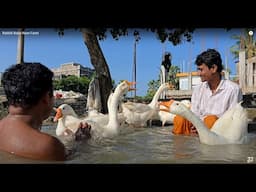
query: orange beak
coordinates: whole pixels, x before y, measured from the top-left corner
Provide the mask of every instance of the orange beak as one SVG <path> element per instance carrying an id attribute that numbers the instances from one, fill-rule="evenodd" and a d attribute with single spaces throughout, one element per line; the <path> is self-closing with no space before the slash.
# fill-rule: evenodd
<path id="1" fill-rule="evenodd" d="M 55 122 L 59 120 L 57 119 L 59 119 L 63 116 L 62 112 L 63 111 L 59 108 L 56 109 L 56 114 L 53 121 Z"/>
<path id="2" fill-rule="evenodd" d="M 128 91 L 136 90 L 136 89 L 132 87 L 132 86 L 136 84 L 136 82 L 130 82 L 126 80 L 125 79 L 126 83 L 130 86 L 129 87 Z"/>
<path id="3" fill-rule="evenodd" d="M 171 105 L 174 101 L 172 98 L 171 100 L 167 101 L 163 101 L 159 103 L 161 105 L 165 107 L 166 108 L 161 108 L 160 111 L 170 112 L 169 109 Z"/>

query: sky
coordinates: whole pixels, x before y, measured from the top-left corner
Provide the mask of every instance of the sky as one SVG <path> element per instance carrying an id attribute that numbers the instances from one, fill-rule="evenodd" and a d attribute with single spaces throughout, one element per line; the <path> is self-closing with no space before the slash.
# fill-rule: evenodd
<path id="1" fill-rule="evenodd" d="M 226 66 L 231 69 L 231 76 L 236 75 L 235 61 L 233 56 L 230 52 L 230 47 L 235 45 L 236 41 L 230 37 L 235 34 L 241 34 L 242 29 L 238 28 L 229 30 L 218 28 L 197 28 L 194 32 L 192 42 L 182 41 L 180 45 L 173 46 L 171 42 L 161 43 L 153 32 L 148 32 L 142 28 L 135 28 L 140 31 L 141 37 L 140 41 L 136 45 L 136 96 L 142 96 L 146 95 L 148 87 L 148 82 L 152 80 L 157 80 L 159 76 L 163 53 L 169 51 L 172 55 L 172 64 L 178 66 L 182 72 L 188 72 L 191 66 L 192 71 L 196 71 L 196 66 L 194 62 L 197 55 L 209 48 L 215 48 L 220 52 L 224 66 Z M 94 68 L 90 61 L 89 53 L 83 41 L 81 33 L 72 29 L 65 30 L 65 36 L 59 36 L 54 28 L 27 28 L 24 39 L 25 43 L 24 52 L 24 62 L 40 62 L 51 69 L 60 67 L 61 64 L 71 62 L 79 63 L 86 67 Z M 121 80 L 133 81 L 134 53 L 134 38 L 131 31 L 128 36 L 123 36 L 118 40 L 114 40 L 110 35 L 106 39 L 99 42 L 108 65 L 113 80 L 117 83 Z M 11 65 L 16 63 L 17 57 L 17 43 L 18 37 L 16 28 L 0 28 L 0 72 L 2 72 Z"/>

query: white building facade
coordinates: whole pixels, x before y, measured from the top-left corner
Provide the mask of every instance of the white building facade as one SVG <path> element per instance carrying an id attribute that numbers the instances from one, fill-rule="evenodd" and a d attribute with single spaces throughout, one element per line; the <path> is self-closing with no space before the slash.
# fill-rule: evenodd
<path id="1" fill-rule="evenodd" d="M 63 77 L 67 76 L 74 75 L 78 77 L 91 77 L 95 70 L 87 67 L 85 67 L 78 63 L 72 62 L 68 62 L 70 63 L 65 63 L 60 66 L 60 68 L 52 69 L 51 70 L 53 71 L 54 75 L 54 79 L 61 79 Z"/>

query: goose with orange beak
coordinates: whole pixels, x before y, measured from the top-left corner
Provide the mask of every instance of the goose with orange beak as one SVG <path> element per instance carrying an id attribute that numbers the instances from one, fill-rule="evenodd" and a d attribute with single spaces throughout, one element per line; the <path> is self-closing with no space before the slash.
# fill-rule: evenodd
<path id="1" fill-rule="evenodd" d="M 171 89 L 171 85 L 168 83 L 164 83 L 159 87 L 150 103 L 148 104 L 132 102 L 127 102 L 122 104 L 122 107 L 123 113 L 126 119 L 126 122 L 130 125 L 134 127 L 145 127 L 148 120 L 159 119 L 158 114 L 159 109 L 158 100 L 162 92 L 166 90 Z"/>
<path id="2" fill-rule="evenodd" d="M 247 131 L 248 123 L 247 113 L 246 109 L 241 106 L 241 102 L 234 107 L 225 112 L 214 124 L 210 130 L 206 127 L 202 120 L 198 117 L 189 109 L 185 105 L 178 101 L 170 100 L 172 101 L 162 102 L 160 104 L 167 108 L 162 109 L 160 110 L 170 112 L 183 117 L 190 121 L 196 128 L 197 130 L 200 142 L 206 144 L 210 145 L 233 144 L 243 144 L 248 142 L 248 129 Z"/>
<path id="3" fill-rule="evenodd" d="M 135 84 L 135 82 L 123 81 L 117 86 L 115 90 L 111 95 L 108 102 L 108 106 L 109 114 L 102 117 L 97 118 L 97 116 L 89 117 L 82 119 L 78 118 L 77 114 L 74 111 L 71 106 L 67 104 L 63 104 L 56 109 L 56 114 L 54 118 L 54 121 L 58 121 L 58 124 L 56 130 L 56 135 L 61 135 L 66 132 L 67 129 L 71 130 L 74 134 L 76 132 L 81 122 L 87 122 L 91 125 L 91 129 L 92 135 L 96 135 L 100 137 L 106 137 L 115 135 L 118 133 L 119 125 L 120 124 L 118 120 L 118 102 L 127 91 L 134 90 L 134 89 L 130 87 Z"/>
<path id="4" fill-rule="evenodd" d="M 159 117 L 159 119 L 162 123 L 162 127 L 165 126 L 166 123 L 172 124 L 176 115 L 172 113 L 170 113 L 167 107 L 163 105 L 158 106 L 160 107 L 160 109 L 158 113 Z M 184 99 L 186 100 L 181 100 L 181 104 L 182 103 L 186 105 L 186 107 L 190 108 L 191 107 L 191 103 L 190 100 L 188 100 Z"/>

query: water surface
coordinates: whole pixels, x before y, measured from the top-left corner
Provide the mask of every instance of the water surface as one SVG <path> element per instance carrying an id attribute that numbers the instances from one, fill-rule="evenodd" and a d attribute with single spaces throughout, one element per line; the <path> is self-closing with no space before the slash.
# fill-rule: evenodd
<path id="1" fill-rule="evenodd" d="M 241 164 L 256 163 L 256 133 L 249 133 L 250 142 L 247 144 L 239 144 L 219 145 L 213 146 L 201 144 L 198 137 L 190 136 L 178 136 L 171 133 L 172 125 L 164 127 L 156 126 L 149 128 L 134 128 L 124 127 L 119 135 L 112 139 L 95 140 L 91 139 L 86 141 L 73 142 L 65 143 L 68 147 L 73 149 L 73 153 L 66 162 L 57 162 L 63 164 L 196 164 L 213 164 Z M 25 159 L 2 152 L 0 154 L 0 163 L 49 163 L 57 163 L 55 162 L 44 162 Z M 55 136 L 55 125 L 50 126 L 43 126 L 42 132 L 43 131 Z"/>

